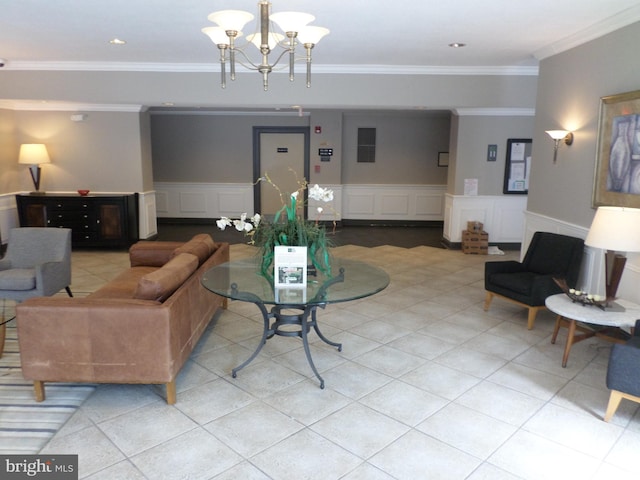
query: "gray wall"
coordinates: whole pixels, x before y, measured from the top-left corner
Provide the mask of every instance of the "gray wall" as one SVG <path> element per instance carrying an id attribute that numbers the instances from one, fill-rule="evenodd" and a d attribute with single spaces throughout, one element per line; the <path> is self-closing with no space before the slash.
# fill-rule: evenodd
<path id="1" fill-rule="evenodd" d="M 422 184 L 443 185 L 447 183 L 447 168 L 437 166 L 438 152 L 447 152 L 449 147 L 450 113 L 420 113 L 408 112 L 389 112 L 345 113 L 343 129 L 343 153 L 342 184 Z M 376 150 L 374 163 L 357 163 L 357 138 L 358 128 L 376 128 Z"/>
<path id="2" fill-rule="evenodd" d="M 19 145 L 16 140 L 15 127 L 15 112 L 8 110 L 0 109 L 0 193 L 17 191 L 22 189 L 22 187 L 28 188 L 27 177 L 30 179 L 29 175 L 26 171 L 22 172 L 24 166 L 18 166 Z M 23 173 L 22 177 L 19 173 Z"/>
<path id="3" fill-rule="evenodd" d="M 447 184 L 447 169 L 437 167 L 437 151 L 447 151 L 449 143 L 449 114 L 373 111 L 354 113 L 331 110 L 314 110 L 303 116 L 274 116 L 218 114 L 158 113 L 151 114 L 154 180 L 162 182 L 248 183 L 253 181 L 253 161 L 252 130 L 254 126 L 307 126 L 311 128 L 311 183 L 334 184 Z M 356 162 L 357 127 L 377 127 L 376 162 L 365 164 Z M 334 148 L 334 155 L 329 162 L 321 162 L 317 154 L 319 148 Z M 314 133 L 316 125 L 322 129 L 320 134 Z M 314 166 L 320 166 L 320 172 L 316 174 Z"/>
<path id="4" fill-rule="evenodd" d="M 507 139 L 527 138 L 531 139 L 533 134 L 534 116 L 473 116 L 455 116 L 452 132 L 453 153 L 450 158 L 452 164 L 448 184 L 448 194 L 462 195 L 464 191 L 464 180 L 468 178 L 473 179 L 478 179 L 478 195 L 501 195 L 503 190 L 506 156 Z M 497 159 L 491 162 L 487 162 L 487 150 L 489 144 L 496 144 L 498 148 Z"/>
<path id="5" fill-rule="evenodd" d="M 0 109 L 0 134 L 2 141 L 0 152 L 0 164 L 7 167 L 7 173 L 2 172 L 0 193 L 9 193 L 15 191 L 32 190 L 33 186 L 26 166 L 17 164 L 19 145 L 23 143 L 42 143 L 46 144 L 52 163 L 42 166 L 41 190 L 60 191 L 74 191 L 80 188 L 87 188 L 94 191 L 121 192 L 136 192 L 152 188 L 148 122 L 144 114 L 136 113 L 91 112 L 83 122 L 73 122 L 70 117 L 72 112 L 48 111 L 22 111 L 8 112 Z"/>
<path id="6" fill-rule="evenodd" d="M 586 227 L 590 225 L 594 212 L 591 206 L 596 150 L 600 97 L 640 89 L 640 65 L 637 52 L 640 41 L 640 23 L 636 23 L 596 40 L 541 61 L 534 132 L 532 177 L 528 202 L 529 211 Z M 574 131 L 575 138 L 572 147 L 563 146 L 558 153 L 557 165 L 552 163 L 553 142 L 544 131 L 551 129 L 565 129 Z"/>

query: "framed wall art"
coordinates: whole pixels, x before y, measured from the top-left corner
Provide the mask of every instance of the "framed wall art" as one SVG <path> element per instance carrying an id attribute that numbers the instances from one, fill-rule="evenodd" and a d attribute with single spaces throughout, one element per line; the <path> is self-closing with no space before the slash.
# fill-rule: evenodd
<path id="1" fill-rule="evenodd" d="M 640 91 L 626 93 L 602 97 L 600 101 L 600 108 L 593 193 L 593 207 L 604 205 L 640 208 Z"/>
<path id="2" fill-rule="evenodd" d="M 508 194 L 528 194 L 528 189 L 531 166 L 532 150 L 532 139 L 508 139 L 507 144 L 503 193 Z"/>
<path id="3" fill-rule="evenodd" d="M 449 152 L 438 152 L 438 167 L 448 167 L 449 165 Z"/>

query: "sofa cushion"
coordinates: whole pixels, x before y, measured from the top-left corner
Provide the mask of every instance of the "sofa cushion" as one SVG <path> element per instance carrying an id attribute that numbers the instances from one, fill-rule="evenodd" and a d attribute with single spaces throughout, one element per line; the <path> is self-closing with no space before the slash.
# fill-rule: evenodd
<path id="1" fill-rule="evenodd" d="M 36 285 L 35 269 L 31 268 L 22 269 L 20 268 L 6 270 L 0 271 L 0 290 L 22 291 L 35 289 Z"/>
<path id="2" fill-rule="evenodd" d="M 145 275 L 139 280 L 134 296 L 135 299 L 153 300 L 162 302 L 168 298 L 197 269 L 199 263 L 197 256 L 187 253 L 181 253 L 174 257 L 162 267 L 152 272 Z"/>
<path id="3" fill-rule="evenodd" d="M 174 250 L 184 244 L 184 242 L 168 241 L 139 241 L 130 247 L 129 254 L 131 267 L 146 266 L 160 267 L 167 263 L 172 258 Z"/>
<path id="4" fill-rule="evenodd" d="M 210 235 L 206 234 L 197 234 L 190 240 L 174 250 L 173 255 L 176 256 L 182 253 L 189 253 L 195 255 L 198 259 L 200 265 L 212 254 L 216 247 Z"/>

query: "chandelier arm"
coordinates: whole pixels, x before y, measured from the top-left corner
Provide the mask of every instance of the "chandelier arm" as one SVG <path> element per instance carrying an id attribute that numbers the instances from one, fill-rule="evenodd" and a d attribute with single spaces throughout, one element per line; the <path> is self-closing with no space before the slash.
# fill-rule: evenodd
<path id="1" fill-rule="evenodd" d="M 311 87 L 311 67 L 312 59 L 311 52 L 314 45 L 312 44 L 305 44 L 306 54 L 307 52 L 306 59 L 306 87 L 309 88 Z"/>
<path id="2" fill-rule="evenodd" d="M 218 45 L 220 53 L 220 60 L 221 82 L 221 88 L 226 89 L 226 50 L 227 46 L 223 44 Z"/>

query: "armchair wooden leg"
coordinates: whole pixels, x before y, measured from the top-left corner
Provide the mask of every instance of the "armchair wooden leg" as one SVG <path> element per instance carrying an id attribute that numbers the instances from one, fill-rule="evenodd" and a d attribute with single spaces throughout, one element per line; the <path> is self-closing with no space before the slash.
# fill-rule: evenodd
<path id="1" fill-rule="evenodd" d="M 623 398 L 640 404 L 640 397 L 625 393 L 615 390 L 611 390 L 610 397 L 606 412 L 605 411 L 604 421 L 607 422 L 612 418 L 620 404 L 620 403 Z"/>
<path id="2" fill-rule="evenodd" d="M 491 292 L 487 291 L 486 294 L 484 304 L 484 311 L 488 311 L 494 295 Z"/>
<path id="3" fill-rule="evenodd" d="M 609 421 L 615 413 L 621 402 L 623 395 L 620 391 L 612 390 L 610 396 L 607 408 L 605 413 L 604 420 L 605 422 L 609 422 Z"/>
<path id="4" fill-rule="evenodd" d="M 538 311 L 541 307 L 529 307 L 528 310 L 528 317 L 527 326 L 528 330 L 532 330 L 534 326 L 535 321 Z"/>
<path id="5" fill-rule="evenodd" d="M 167 404 L 172 405 L 176 403 L 177 399 L 176 387 L 176 383 L 175 378 L 174 380 L 166 384 L 166 394 Z"/>
<path id="6" fill-rule="evenodd" d="M 71 291 L 69 286 L 65 287 L 65 289 L 69 297 L 73 297 L 73 295 Z"/>
<path id="7" fill-rule="evenodd" d="M 45 400 L 45 389 L 44 382 L 42 381 L 34 381 L 34 388 L 35 398 L 37 402 L 41 402 Z"/>
<path id="8" fill-rule="evenodd" d="M 1 317 L 0 332 L 0 358 L 2 358 L 3 353 L 5 344 L 6 332 L 6 324 L 4 321 L 4 317 Z"/>

